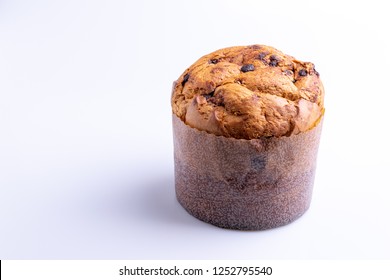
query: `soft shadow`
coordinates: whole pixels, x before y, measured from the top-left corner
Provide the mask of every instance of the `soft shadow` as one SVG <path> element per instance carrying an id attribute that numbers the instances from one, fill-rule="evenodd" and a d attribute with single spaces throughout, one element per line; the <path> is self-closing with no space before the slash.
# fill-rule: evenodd
<path id="1" fill-rule="evenodd" d="M 174 174 L 156 174 L 152 177 L 143 176 L 123 179 L 121 183 L 105 190 L 110 190 L 107 196 L 99 194 L 99 201 L 98 205 L 100 216 L 123 225 L 149 227 L 156 227 L 164 226 L 200 228 L 212 230 L 220 230 L 236 234 L 244 232 L 251 235 L 265 232 L 276 231 L 289 226 L 289 225 L 272 229 L 247 231 L 221 228 L 204 222 L 192 216 L 181 206 L 177 200 L 175 191 L 174 178 Z"/>
<path id="2" fill-rule="evenodd" d="M 190 215 L 186 211 L 179 203 L 176 198 L 174 182 L 173 176 L 165 176 L 150 178 L 145 178 L 136 183 L 120 188 L 122 190 L 115 193 L 115 196 L 110 199 L 110 203 L 115 213 L 116 217 L 123 221 L 132 221 L 138 224 L 159 224 L 181 226 L 192 226 L 196 227 L 208 225 Z"/>
<path id="3" fill-rule="evenodd" d="M 202 224 L 200 221 L 188 214 L 185 210 L 179 203 L 176 198 L 174 182 L 174 178 L 169 176 L 147 181 L 144 185 L 140 187 L 139 198 L 142 203 L 141 206 L 144 214 L 144 218 L 156 222 L 158 221 L 169 224 L 178 224 L 194 226 L 199 223 Z"/>
<path id="4" fill-rule="evenodd" d="M 173 176 L 164 176 L 159 179 L 149 180 L 139 186 L 139 191 L 137 194 L 139 201 L 139 205 L 140 214 L 145 219 L 153 223 L 178 224 L 200 228 L 208 228 L 214 230 L 221 230 L 235 234 L 239 234 L 244 232 L 248 234 L 253 234 L 257 235 L 261 233 L 277 231 L 288 227 L 290 225 L 279 226 L 279 227 L 262 230 L 242 230 L 222 228 L 213 225 L 202 221 L 189 214 L 180 204 L 177 200 L 175 191 L 174 178 Z"/>

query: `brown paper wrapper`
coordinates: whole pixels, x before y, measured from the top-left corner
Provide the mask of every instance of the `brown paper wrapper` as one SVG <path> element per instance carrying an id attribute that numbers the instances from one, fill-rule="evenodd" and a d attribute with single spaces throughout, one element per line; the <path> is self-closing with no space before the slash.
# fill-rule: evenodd
<path id="1" fill-rule="evenodd" d="M 233 229 L 248 230 L 259 230 L 273 228 L 287 224 L 297 219 L 309 208 L 311 199 L 316 167 L 316 160 L 322 125 L 322 121 L 310 131 L 287 137 L 274 137 L 248 140 L 222 137 L 189 127 L 173 113 L 174 154 L 175 170 L 175 185 L 177 198 L 180 204 L 192 215 L 201 220 L 220 227 Z"/>

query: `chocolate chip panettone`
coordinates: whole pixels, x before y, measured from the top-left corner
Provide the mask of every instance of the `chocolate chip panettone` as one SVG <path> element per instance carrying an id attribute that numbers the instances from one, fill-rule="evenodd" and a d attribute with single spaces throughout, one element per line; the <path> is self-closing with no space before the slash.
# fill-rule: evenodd
<path id="1" fill-rule="evenodd" d="M 301 62 L 271 47 L 258 45 L 244 47 L 233 47 L 219 50 L 201 58 L 182 74 L 175 86 L 173 91 L 172 102 L 173 113 L 190 126 L 218 135 L 240 139 L 254 139 L 264 136 L 287 136 L 308 130 L 313 127 L 323 114 L 323 104 L 324 92 L 319 76 L 312 63 Z"/>
<path id="2" fill-rule="evenodd" d="M 305 212 L 309 207 L 314 179 L 316 158 L 324 109 L 324 90 L 317 71 L 312 63 L 299 61 L 269 46 L 253 45 L 244 47 L 234 47 L 222 49 L 202 57 L 186 70 L 174 84 L 171 101 L 173 114 L 173 119 L 175 154 L 175 179 L 177 198 L 184 208 L 197 218 L 222 227 L 241 229 L 264 229 L 282 225 L 293 221 Z"/>

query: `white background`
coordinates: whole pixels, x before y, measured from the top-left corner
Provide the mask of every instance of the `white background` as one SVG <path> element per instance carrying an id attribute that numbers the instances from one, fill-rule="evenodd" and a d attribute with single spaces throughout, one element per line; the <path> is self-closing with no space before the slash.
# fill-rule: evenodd
<path id="1" fill-rule="evenodd" d="M 390 259 L 390 150 L 389 146 L 390 62 L 389 16 L 384 1 L 323 2 L 307 1 L 92 1 L 82 0 L 55 1 L 47 0 L 28 1 L 2 0 L 0 4 L 0 259 L 348 259 Z M 271 45 L 299 59 L 315 63 L 326 89 L 326 114 L 318 160 L 317 173 L 311 209 L 301 218 L 288 226 L 266 231 L 244 232 L 221 229 L 197 220 L 185 212 L 175 199 L 173 175 L 173 155 L 170 100 L 172 82 L 199 57 L 222 47 L 255 43 Z"/>

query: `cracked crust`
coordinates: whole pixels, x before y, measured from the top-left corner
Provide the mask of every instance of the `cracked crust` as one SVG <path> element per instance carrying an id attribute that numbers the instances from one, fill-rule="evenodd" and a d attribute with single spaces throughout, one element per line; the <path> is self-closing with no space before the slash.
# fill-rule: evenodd
<path id="1" fill-rule="evenodd" d="M 253 45 L 225 48 L 214 52 L 202 57 L 186 70 L 174 84 L 171 101 L 173 113 L 189 126 L 218 135 L 240 139 L 256 139 L 261 137 L 286 136 L 308 131 L 318 123 L 324 112 L 324 90 L 318 74 L 311 62 L 302 62 L 271 47 L 262 45 Z"/>

